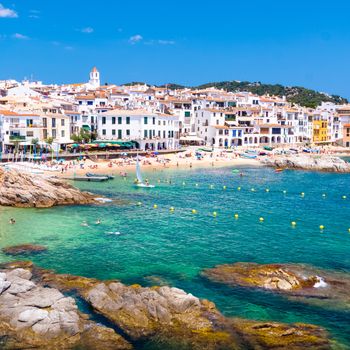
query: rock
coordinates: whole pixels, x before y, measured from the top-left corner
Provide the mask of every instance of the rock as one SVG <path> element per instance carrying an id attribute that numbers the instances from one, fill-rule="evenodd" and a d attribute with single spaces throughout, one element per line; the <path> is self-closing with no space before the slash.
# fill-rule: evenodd
<path id="1" fill-rule="evenodd" d="M 216 309 L 215 304 L 209 301 L 200 299 L 178 288 L 162 287 L 153 287 L 147 288 L 137 285 L 127 286 L 117 281 L 100 281 L 68 275 L 56 275 L 51 272 L 41 271 L 41 278 L 46 284 L 67 290 L 76 290 L 91 306 L 95 311 L 104 316 L 118 328 L 122 330 L 134 342 L 138 343 L 156 344 L 156 349 L 192 349 L 196 350 L 237 349 L 280 349 L 291 350 L 304 348 L 321 350 L 330 348 L 330 342 L 326 333 L 322 328 L 308 325 L 290 325 L 278 323 L 271 323 L 263 328 L 261 322 L 256 322 L 239 319 L 230 319 L 225 317 Z M 273 345 L 273 337 L 278 342 L 278 346 Z"/>
<path id="2" fill-rule="evenodd" d="M 260 322 L 238 319 L 233 320 L 233 328 L 243 339 L 243 341 L 249 349 L 272 349 L 299 350 L 310 349 L 330 349 L 330 343 L 326 340 L 327 334 L 322 328 L 316 326 L 301 324 L 287 325 L 274 322 Z"/>
<path id="3" fill-rule="evenodd" d="M 350 164 L 338 157 L 331 156 L 325 155 L 317 156 L 302 154 L 297 155 L 277 156 L 270 158 L 263 158 L 262 163 L 266 165 L 279 168 L 299 169 L 320 171 L 335 172 L 350 172 Z"/>
<path id="4" fill-rule="evenodd" d="M 74 299 L 63 295 L 58 289 L 48 287 L 38 280 L 38 275 L 34 280 L 33 276 L 38 274 L 39 269 L 27 262 L 21 263 L 15 262 L 0 266 L 0 272 L 0 327 L 0 349 L 78 349 L 129 349 L 133 348 L 123 337 L 115 333 L 113 329 L 102 327 L 93 322 L 88 320 L 88 316 L 80 312 Z"/>
<path id="5" fill-rule="evenodd" d="M 36 174 L 34 175 L 27 173 L 14 170 L 6 170 L 0 167 L 0 205 L 4 206 L 23 207 L 33 207 L 42 208 L 51 207 L 57 205 L 62 205 L 85 204 L 97 203 L 93 194 L 87 192 L 83 192 L 67 183 L 61 180 L 46 176 Z"/>
<path id="6" fill-rule="evenodd" d="M 2 251 L 6 254 L 10 255 L 14 255 L 33 254 L 43 252 L 47 250 L 47 248 L 43 246 L 30 244 L 23 244 L 19 245 L 2 248 Z"/>
<path id="7" fill-rule="evenodd" d="M 329 308 L 350 308 L 350 276 L 334 272 L 317 269 L 310 266 L 294 264 L 271 264 L 261 265 L 253 263 L 236 263 L 232 264 L 219 265 L 213 268 L 204 270 L 202 274 L 205 277 L 215 282 L 226 284 L 233 287 L 238 286 L 260 288 L 287 295 L 290 298 L 303 302 L 320 305 Z"/>

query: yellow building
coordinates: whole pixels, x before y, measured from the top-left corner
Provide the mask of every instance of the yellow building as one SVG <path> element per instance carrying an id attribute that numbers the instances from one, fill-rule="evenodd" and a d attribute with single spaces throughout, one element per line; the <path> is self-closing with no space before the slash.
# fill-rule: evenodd
<path id="1" fill-rule="evenodd" d="M 326 142 L 330 140 L 330 138 L 328 134 L 328 122 L 324 120 L 313 120 L 313 135 L 312 139 L 314 143 L 319 143 Z"/>

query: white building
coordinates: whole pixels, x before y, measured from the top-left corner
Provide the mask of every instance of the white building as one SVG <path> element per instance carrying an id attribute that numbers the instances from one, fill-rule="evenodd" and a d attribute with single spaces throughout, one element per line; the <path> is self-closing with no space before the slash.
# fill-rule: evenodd
<path id="1" fill-rule="evenodd" d="M 96 67 L 94 67 L 90 73 L 90 77 L 89 84 L 93 89 L 100 87 L 100 74 Z"/>
<path id="2" fill-rule="evenodd" d="M 178 125 L 178 116 L 150 112 L 143 110 L 120 110 L 116 109 L 99 114 L 97 118 L 98 132 L 98 137 L 100 140 L 121 141 L 133 141 L 137 148 L 154 150 L 169 149 L 177 149 L 179 140 Z"/>

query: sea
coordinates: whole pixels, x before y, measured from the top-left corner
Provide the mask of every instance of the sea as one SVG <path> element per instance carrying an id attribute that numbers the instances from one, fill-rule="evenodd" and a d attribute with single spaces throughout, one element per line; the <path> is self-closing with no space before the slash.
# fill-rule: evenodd
<path id="1" fill-rule="evenodd" d="M 178 287 L 193 295 L 213 301 L 221 312 L 227 316 L 269 321 L 309 323 L 324 326 L 334 338 L 350 349 L 350 309 L 330 309 L 289 300 L 283 296 L 260 290 L 248 289 L 240 287 L 232 288 L 210 282 L 201 276 L 202 270 L 220 264 L 241 262 L 270 263 L 298 263 L 307 264 L 320 268 L 350 274 L 350 174 L 337 174 L 287 170 L 277 174 L 270 168 L 242 167 L 238 169 L 216 166 L 208 168 L 170 169 L 152 170 L 143 174 L 155 188 L 138 188 L 133 185 L 134 173 L 123 179 L 117 174 L 114 180 L 101 183 L 75 182 L 80 189 L 94 192 L 113 201 L 100 205 L 55 207 L 48 209 L 28 209 L 0 208 L 0 248 L 23 243 L 33 243 L 48 246 L 48 252 L 24 257 L 45 268 L 53 269 L 60 273 L 66 273 L 101 279 L 117 279 L 127 284 L 137 283 L 144 286 L 167 285 Z M 16 260 L 0 252 L 0 262 Z M 11 226 L 8 222 L 10 218 L 15 218 L 16 224 Z M 81 226 L 84 221 L 89 226 Z"/>

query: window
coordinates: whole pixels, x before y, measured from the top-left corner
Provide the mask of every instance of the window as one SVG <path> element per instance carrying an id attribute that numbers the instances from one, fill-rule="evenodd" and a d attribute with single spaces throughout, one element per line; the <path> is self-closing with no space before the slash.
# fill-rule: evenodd
<path id="1" fill-rule="evenodd" d="M 161 135 L 161 131 L 158 131 L 158 136 L 160 139 Z"/>
<path id="2" fill-rule="evenodd" d="M 102 117 L 102 124 L 106 124 L 106 117 Z"/>
<path id="3" fill-rule="evenodd" d="M 148 124 L 148 117 L 144 117 L 144 123 L 145 125 Z"/>
<path id="4" fill-rule="evenodd" d="M 65 136 L 65 131 L 63 130 L 61 130 L 61 137 L 64 138 Z"/>
<path id="5" fill-rule="evenodd" d="M 164 130 L 163 132 L 163 138 L 167 137 L 166 136 L 166 132 Z"/>
<path id="6" fill-rule="evenodd" d="M 147 130 L 144 130 L 144 138 L 147 138 L 148 137 L 148 133 Z"/>
<path id="7" fill-rule="evenodd" d="M 88 100 L 87 105 L 91 105 L 89 106 L 93 105 L 93 101 L 89 101 Z"/>
<path id="8" fill-rule="evenodd" d="M 130 136 L 130 130 L 128 128 L 126 131 L 126 135 L 129 136 Z"/>
<path id="9" fill-rule="evenodd" d="M 55 138 L 57 137 L 56 130 L 57 129 L 52 129 L 52 138 L 56 139 Z"/>
<path id="10" fill-rule="evenodd" d="M 118 117 L 118 124 L 122 124 L 122 117 Z"/>
<path id="11" fill-rule="evenodd" d="M 61 119 L 61 126 L 65 126 L 65 120 L 63 119 Z"/>
<path id="12" fill-rule="evenodd" d="M 33 131 L 27 131 L 26 134 L 27 137 L 33 137 L 34 135 Z"/>
<path id="13" fill-rule="evenodd" d="M 122 130 L 118 130 L 118 139 L 122 139 Z"/>
<path id="14" fill-rule="evenodd" d="M 43 127 L 46 128 L 47 126 L 47 118 L 43 118 Z"/>
<path id="15" fill-rule="evenodd" d="M 216 120 L 216 125 L 219 125 L 219 119 Z"/>
<path id="16" fill-rule="evenodd" d="M 114 129 L 112 129 L 112 135 L 115 136 L 116 134 L 116 130 Z"/>
<path id="17" fill-rule="evenodd" d="M 55 128 L 56 126 L 56 118 L 52 118 L 52 128 Z"/>
<path id="18" fill-rule="evenodd" d="M 151 118 L 153 119 L 153 125 L 155 125 L 155 117 Z"/>
<path id="19" fill-rule="evenodd" d="M 130 124 L 130 117 L 126 117 L 126 124 Z"/>
<path id="20" fill-rule="evenodd" d="M 106 135 L 106 129 L 103 129 L 102 131 L 102 135 Z"/>
<path id="21" fill-rule="evenodd" d="M 188 117 L 192 116 L 190 115 L 192 114 L 188 111 L 185 111 L 185 115 L 183 116 Z"/>
<path id="22" fill-rule="evenodd" d="M 112 117 L 112 124 L 116 124 L 116 117 Z"/>

